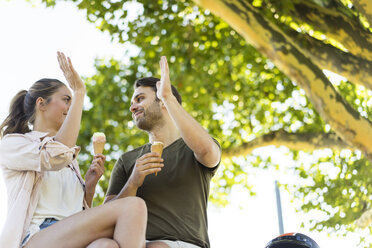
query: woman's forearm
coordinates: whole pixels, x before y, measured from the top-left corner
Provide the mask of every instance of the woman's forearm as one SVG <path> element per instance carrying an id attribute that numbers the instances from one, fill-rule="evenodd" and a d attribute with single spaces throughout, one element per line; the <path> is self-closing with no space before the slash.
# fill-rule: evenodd
<path id="1" fill-rule="evenodd" d="M 85 92 L 75 92 L 71 105 L 65 120 L 56 135 L 55 139 L 69 147 L 72 147 L 76 145 L 76 143 L 78 136 L 81 122 L 82 112 L 83 109 Z"/>
<path id="2" fill-rule="evenodd" d="M 90 191 L 86 190 L 84 196 L 85 200 L 89 207 L 92 207 L 93 198 L 94 198 L 95 191 L 91 192 L 93 191 Z"/>

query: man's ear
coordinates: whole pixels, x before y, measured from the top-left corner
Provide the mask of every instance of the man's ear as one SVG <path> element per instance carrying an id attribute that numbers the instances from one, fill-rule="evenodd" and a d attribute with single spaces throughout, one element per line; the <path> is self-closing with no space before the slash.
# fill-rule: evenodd
<path id="1" fill-rule="evenodd" d="M 43 111 L 45 110 L 46 102 L 44 98 L 40 97 L 38 97 L 36 101 L 36 108 L 42 111 Z"/>

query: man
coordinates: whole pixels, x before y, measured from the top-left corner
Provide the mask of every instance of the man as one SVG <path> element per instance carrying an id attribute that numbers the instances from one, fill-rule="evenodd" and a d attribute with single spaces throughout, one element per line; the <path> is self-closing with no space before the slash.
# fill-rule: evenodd
<path id="1" fill-rule="evenodd" d="M 137 126 L 148 133 L 150 143 L 133 150 L 122 155 L 117 162 L 113 170 L 105 202 L 128 196 L 138 196 L 144 199 L 148 207 L 147 248 L 176 247 L 210 247 L 207 230 L 207 203 L 209 192 L 209 184 L 220 162 L 221 150 L 218 144 L 181 106 L 181 98 L 178 92 L 170 83 L 168 66 L 166 58 L 162 57 L 160 62 L 161 74 L 161 79 L 151 78 L 138 79 L 135 84 L 135 90 L 131 102 L 130 110 Z M 164 143 L 164 149 L 162 158 L 156 153 L 150 153 L 151 143 L 157 141 Z"/>

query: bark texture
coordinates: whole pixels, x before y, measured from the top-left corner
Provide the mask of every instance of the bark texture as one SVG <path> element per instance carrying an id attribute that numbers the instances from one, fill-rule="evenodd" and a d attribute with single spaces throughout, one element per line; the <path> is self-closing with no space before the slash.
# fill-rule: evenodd
<path id="1" fill-rule="evenodd" d="M 368 22 L 371 28 L 372 26 L 372 1 L 368 0 L 354 0 L 352 1 L 355 7 L 358 11 L 364 15 Z"/>

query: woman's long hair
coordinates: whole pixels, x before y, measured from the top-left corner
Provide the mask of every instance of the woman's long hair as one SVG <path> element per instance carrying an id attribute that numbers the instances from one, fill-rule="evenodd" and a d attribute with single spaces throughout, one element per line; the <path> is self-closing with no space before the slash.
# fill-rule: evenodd
<path id="1" fill-rule="evenodd" d="M 22 90 L 15 95 L 12 100 L 10 106 L 9 110 L 9 114 L 0 126 L 0 138 L 7 134 L 16 133 L 21 133 L 23 134 L 31 131 L 29 125 L 30 124 L 34 124 L 36 110 L 35 106 L 36 104 L 36 100 L 40 97 L 46 100 L 46 104 L 51 100 L 51 96 L 61 87 L 66 85 L 59 80 L 55 79 L 44 78 L 34 83 L 28 91 Z"/>

